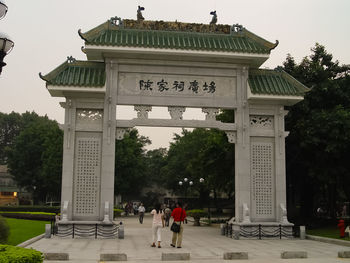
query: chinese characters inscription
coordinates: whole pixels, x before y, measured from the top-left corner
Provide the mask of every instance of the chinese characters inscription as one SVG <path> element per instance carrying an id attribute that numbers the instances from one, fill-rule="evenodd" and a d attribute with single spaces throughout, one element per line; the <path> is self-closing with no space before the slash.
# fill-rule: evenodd
<path id="1" fill-rule="evenodd" d="M 174 81 L 169 83 L 169 82 L 163 79 L 162 79 L 158 81 L 152 81 L 148 79 L 149 80 L 139 80 L 139 86 L 140 90 L 149 91 L 157 90 L 162 93 L 168 91 L 183 92 L 187 89 L 189 91 L 194 94 L 198 94 L 199 92 L 204 93 L 210 93 L 212 94 L 216 92 L 216 85 L 215 81 L 206 81 L 203 83 L 198 82 L 200 81 L 195 80 L 186 82 L 182 80 L 174 80 Z"/>

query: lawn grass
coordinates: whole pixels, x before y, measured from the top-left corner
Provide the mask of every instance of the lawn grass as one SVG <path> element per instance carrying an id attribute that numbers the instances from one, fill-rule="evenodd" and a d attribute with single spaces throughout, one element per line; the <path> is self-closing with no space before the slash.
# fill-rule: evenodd
<path id="1" fill-rule="evenodd" d="M 7 244 L 12 245 L 17 245 L 29 239 L 44 233 L 45 231 L 45 224 L 50 224 L 50 222 L 48 221 L 40 221 L 30 220 L 20 219 L 6 218 L 6 220 L 8 224 L 10 229 L 10 233 Z"/>
<path id="2" fill-rule="evenodd" d="M 307 229 L 306 232 L 307 234 L 312 235 L 324 237 L 336 239 L 338 239 L 350 241 L 350 237 L 340 238 L 340 234 L 339 229 L 335 226 L 327 226 L 329 227 L 325 227 L 316 229 Z"/>

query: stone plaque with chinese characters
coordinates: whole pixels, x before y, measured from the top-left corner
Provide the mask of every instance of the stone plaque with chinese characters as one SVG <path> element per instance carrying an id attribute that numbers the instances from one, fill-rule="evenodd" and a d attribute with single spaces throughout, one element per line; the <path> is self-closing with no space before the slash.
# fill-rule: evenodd
<path id="1" fill-rule="evenodd" d="M 120 100 L 124 100 L 121 104 L 132 103 L 135 101 L 135 97 L 142 103 L 156 105 L 164 104 L 164 101 L 168 101 L 170 105 L 185 106 L 201 106 L 205 105 L 212 106 L 216 104 L 215 101 L 226 101 L 226 104 L 234 104 L 236 97 L 236 77 L 227 77 L 192 75 L 153 74 L 141 73 L 120 73 L 119 75 L 118 96 Z M 184 100 L 185 97 L 189 100 Z"/>

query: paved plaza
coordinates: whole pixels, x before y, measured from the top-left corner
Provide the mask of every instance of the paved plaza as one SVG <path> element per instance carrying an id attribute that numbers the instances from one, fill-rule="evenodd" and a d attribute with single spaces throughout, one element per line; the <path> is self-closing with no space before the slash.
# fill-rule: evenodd
<path id="1" fill-rule="evenodd" d="M 259 262 L 263 263 L 274 262 L 282 262 L 286 263 L 295 262 L 312 262 L 317 263 L 350 262 L 350 259 L 343 259 L 337 258 L 337 251 L 350 250 L 350 247 L 347 247 L 314 241 L 308 240 L 235 240 L 220 235 L 220 229 L 217 227 L 210 227 L 206 226 L 196 227 L 190 223 L 185 226 L 184 232 L 183 247 L 179 249 L 170 247 L 170 242 L 172 233 L 168 228 L 164 228 L 162 234 L 162 248 L 151 248 L 151 218 L 149 215 L 145 217 L 144 224 L 139 224 L 136 217 L 121 218 L 125 225 L 125 238 L 112 240 L 106 239 L 83 239 L 61 238 L 42 239 L 28 246 L 43 252 L 60 252 L 69 253 L 70 263 L 93 262 L 99 262 L 101 253 L 125 253 L 129 262 L 160 262 L 162 253 L 190 253 L 191 260 L 185 262 L 201 262 L 205 263 L 214 262 L 228 262 L 222 258 L 225 252 L 248 252 L 249 260 L 234 260 L 234 262 Z M 308 255 L 308 259 L 281 259 L 281 251 L 306 251 Z M 65 261 L 44 261 L 54 263 L 63 262 Z"/>

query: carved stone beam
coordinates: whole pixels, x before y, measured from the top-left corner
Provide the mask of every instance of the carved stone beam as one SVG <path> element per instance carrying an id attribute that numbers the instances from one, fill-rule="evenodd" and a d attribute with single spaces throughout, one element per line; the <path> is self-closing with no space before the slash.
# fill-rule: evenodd
<path id="1" fill-rule="evenodd" d="M 236 143 L 237 139 L 236 136 L 236 132 L 232 131 L 225 131 L 225 132 L 227 136 L 229 144 L 230 143 Z"/>
<path id="2" fill-rule="evenodd" d="M 123 139 L 125 134 L 128 130 L 127 128 L 117 128 L 116 131 L 116 138 L 117 140 L 121 140 Z"/>
<path id="3" fill-rule="evenodd" d="M 135 111 L 137 111 L 137 118 L 140 119 L 148 119 L 148 112 L 152 111 L 152 106 L 145 106 L 139 105 L 135 105 L 134 108 Z"/>
<path id="4" fill-rule="evenodd" d="M 186 109 L 185 107 L 168 107 L 168 111 L 170 114 L 172 120 L 182 120 L 183 118 L 182 116 Z"/>
<path id="5" fill-rule="evenodd" d="M 211 121 L 216 121 L 216 116 L 219 112 L 219 109 L 217 108 L 202 108 L 202 112 L 205 113 L 206 113 L 206 120 Z"/>

